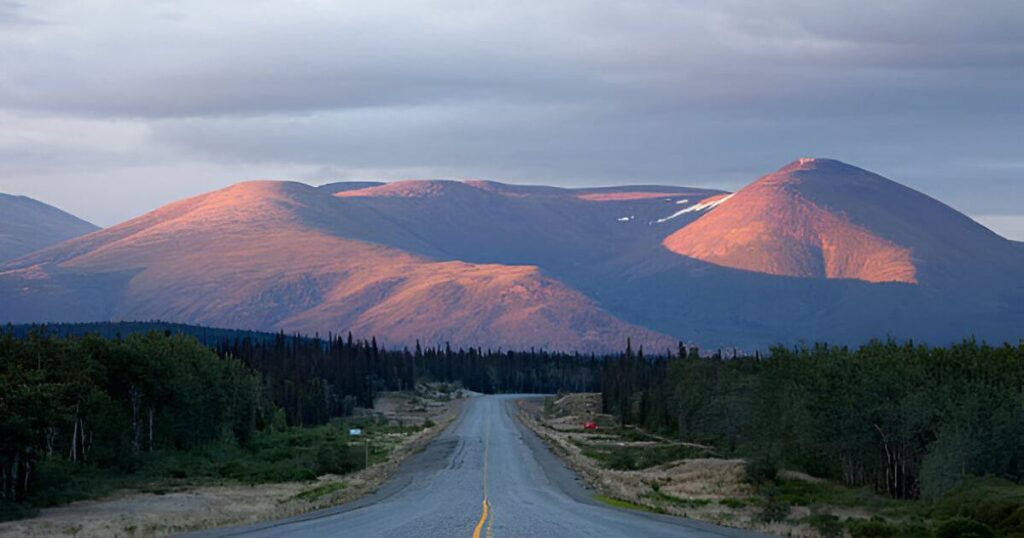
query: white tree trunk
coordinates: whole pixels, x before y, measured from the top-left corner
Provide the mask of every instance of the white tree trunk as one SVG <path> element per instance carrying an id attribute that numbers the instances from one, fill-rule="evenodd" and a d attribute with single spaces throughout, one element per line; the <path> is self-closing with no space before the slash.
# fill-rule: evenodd
<path id="1" fill-rule="evenodd" d="M 136 453 L 140 452 L 142 439 L 141 406 L 142 393 L 136 385 L 132 384 L 129 389 L 129 396 L 132 412 L 131 426 L 132 430 L 132 452 Z"/>
<path id="2" fill-rule="evenodd" d="M 75 462 L 77 459 L 78 449 L 77 444 L 79 433 L 78 404 L 76 403 L 75 415 L 73 421 L 73 430 L 71 438 L 71 444 L 69 456 L 69 461 Z"/>

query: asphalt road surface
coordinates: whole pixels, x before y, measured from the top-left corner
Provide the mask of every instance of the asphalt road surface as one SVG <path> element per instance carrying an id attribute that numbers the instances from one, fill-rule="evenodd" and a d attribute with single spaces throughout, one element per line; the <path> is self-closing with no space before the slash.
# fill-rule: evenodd
<path id="1" fill-rule="evenodd" d="M 594 501 L 577 476 L 548 451 L 541 441 L 515 418 L 515 396 L 484 396 L 469 401 L 458 419 L 422 452 L 410 457 L 375 494 L 344 505 L 287 519 L 252 526 L 214 529 L 193 536 L 376 537 L 536 537 L 553 538 L 590 537 L 746 537 L 761 535 L 674 517 L 613 508 Z"/>

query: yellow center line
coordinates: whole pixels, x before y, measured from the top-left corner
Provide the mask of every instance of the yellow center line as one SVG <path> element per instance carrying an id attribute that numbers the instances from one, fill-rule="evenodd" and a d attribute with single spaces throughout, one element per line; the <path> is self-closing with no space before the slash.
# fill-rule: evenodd
<path id="1" fill-rule="evenodd" d="M 489 505 L 486 499 L 482 502 L 482 513 L 481 517 L 476 526 L 473 533 L 473 538 L 480 538 L 480 534 L 486 520 L 487 520 L 489 513 Z"/>
<path id="2" fill-rule="evenodd" d="M 490 514 L 490 507 L 488 499 L 488 471 L 489 449 L 489 442 L 491 427 L 490 421 L 488 423 L 485 435 L 485 445 L 483 467 L 483 490 L 482 513 L 481 517 L 475 527 L 472 537 L 479 538 L 486 522 Z M 488 524 L 486 535 L 489 538 L 491 535 L 491 525 Z M 493 524 L 493 516 L 490 523 Z"/>

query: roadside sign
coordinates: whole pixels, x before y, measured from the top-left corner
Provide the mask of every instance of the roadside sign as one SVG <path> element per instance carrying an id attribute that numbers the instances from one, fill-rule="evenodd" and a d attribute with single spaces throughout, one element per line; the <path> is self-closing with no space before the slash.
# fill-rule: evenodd
<path id="1" fill-rule="evenodd" d="M 353 429 L 349 429 L 349 435 L 352 436 L 361 436 L 362 434 L 362 429 L 354 428 Z"/>

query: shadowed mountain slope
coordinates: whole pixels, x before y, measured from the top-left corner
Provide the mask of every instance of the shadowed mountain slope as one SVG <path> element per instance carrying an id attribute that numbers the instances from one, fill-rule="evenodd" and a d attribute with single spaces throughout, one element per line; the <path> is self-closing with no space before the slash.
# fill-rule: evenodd
<path id="1" fill-rule="evenodd" d="M 657 346 L 670 346 L 673 339 L 620 321 L 598 308 L 591 300 L 554 279 L 544 277 L 536 267 L 433 261 L 386 246 L 340 235 L 374 237 L 380 242 L 399 232 L 366 210 L 353 210 L 315 188 L 296 183 L 251 182 L 180 202 L 88 237 L 71 241 L 23 259 L 0 275 L 0 291 L 11 300 L 3 313 L 16 321 L 77 321 L 89 319 L 164 319 L 233 328 L 297 331 L 306 333 L 349 330 L 361 335 L 375 335 L 389 345 L 411 345 L 418 338 L 433 345 L 449 341 L 457 345 L 513 348 L 539 347 L 587 351 L 619 349 L 628 337 Z"/>
<path id="2" fill-rule="evenodd" d="M 98 230 L 96 226 L 54 207 L 24 196 L 14 196 L 0 193 L 0 262 L 16 258 L 69 239 Z"/>
<path id="3" fill-rule="evenodd" d="M 619 349 L 627 337 L 660 350 L 681 339 L 707 348 L 737 346 L 747 348 L 820 341 L 856 344 L 873 337 L 912 338 L 941 345 L 969 335 L 992 341 L 1017 341 L 1024 326 L 1024 250 L 943 204 L 875 174 L 832 160 L 803 158 L 735 193 L 685 187 L 639 186 L 578 189 L 468 181 L 345 182 L 316 187 L 286 182 L 251 182 L 171 204 L 126 223 L 0 265 L 0 319 L 23 322 L 155 319 L 248 329 L 353 332 L 392 344 L 410 344 L 416 339 L 468 346 L 596 350 Z"/>

